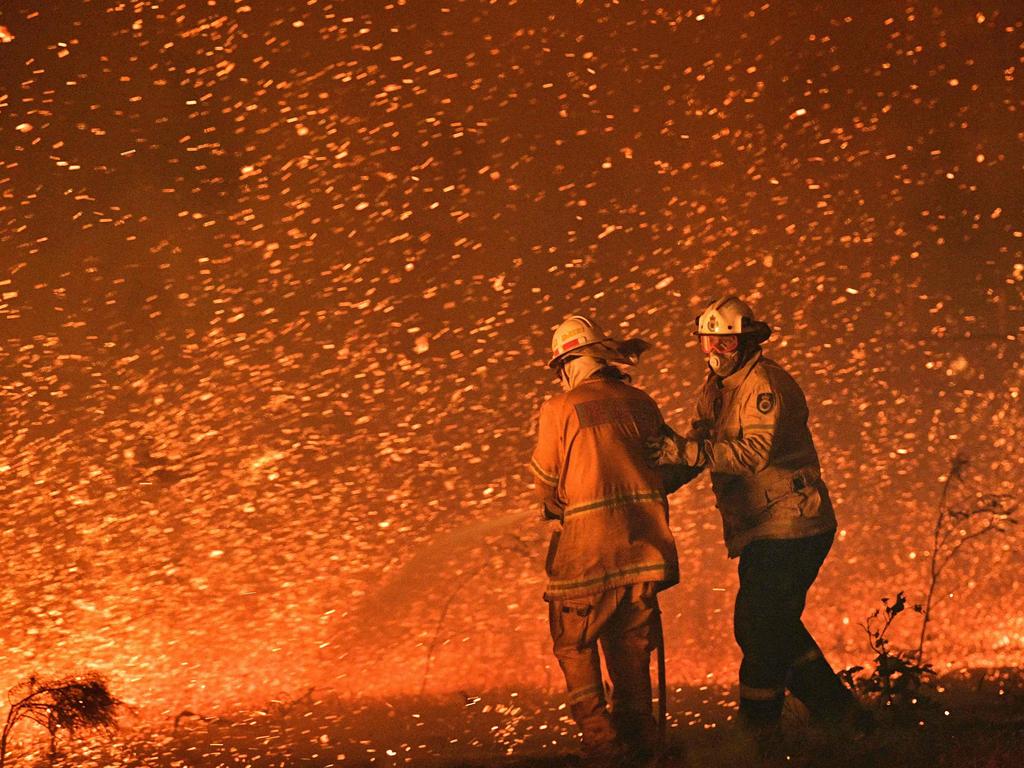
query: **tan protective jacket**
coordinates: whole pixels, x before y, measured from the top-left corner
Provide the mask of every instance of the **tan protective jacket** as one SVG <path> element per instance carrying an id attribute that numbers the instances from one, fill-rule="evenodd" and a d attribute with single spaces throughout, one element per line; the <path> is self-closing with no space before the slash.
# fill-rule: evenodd
<path id="1" fill-rule="evenodd" d="M 743 367 L 722 380 L 710 373 L 698 394 L 695 422 L 686 437 L 704 441 L 716 502 L 722 516 L 725 541 L 730 557 L 737 557 L 749 542 L 759 539 L 784 539 L 803 538 L 836 529 L 836 520 L 826 486 L 821 479 L 819 461 L 807 423 L 808 409 L 801 388 L 789 374 L 759 351 Z"/>
<path id="2" fill-rule="evenodd" d="M 658 435 L 663 422 L 659 409 L 648 395 L 623 381 L 597 376 L 545 402 L 540 410 L 537 446 L 530 463 L 539 495 L 548 509 L 562 517 L 562 529 L 553 536 L 547 562 L 548 584 L 545 593 L 546 600 L 562 600 L 596 594 L 611 588 L 645 582 L 657 582 L 660 589 L 678 583 L 678 561 L 674 539 L 668 526 L 668 507 L 661 474 L 646 463 L 644 442 Z"/>

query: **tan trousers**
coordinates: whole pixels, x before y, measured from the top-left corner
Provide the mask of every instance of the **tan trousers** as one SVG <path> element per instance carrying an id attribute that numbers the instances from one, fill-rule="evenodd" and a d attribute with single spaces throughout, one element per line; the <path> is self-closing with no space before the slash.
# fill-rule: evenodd
<path id="1" fill-rule="evenodd" d="M 612 589 L 589 597 L 549 602 L 549 613 L 554 652 L 566 679 L 572 713 L 583 733 L 583 746 L 596 746 L 616 739 L 624 729 L 631 731 L 620 735 L 627 740 L 650 738 L 654 722 L 651 714 L 652 694 L 649 667 L 651 653 L 658 644 L 660 615 L 654 583 L 645 583 Z M 612 688 L 611 714 L 607 705 L 598 647 L 604 656 Z"/>

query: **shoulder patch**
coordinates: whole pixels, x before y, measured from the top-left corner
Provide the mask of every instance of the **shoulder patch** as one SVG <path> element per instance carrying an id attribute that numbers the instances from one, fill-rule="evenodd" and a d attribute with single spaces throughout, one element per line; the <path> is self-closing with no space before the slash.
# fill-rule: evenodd
<path id="1" fill-rule="evenodd" d="M 758 412 L 765 414 L 769 413 L 775 406 L 775 395 L 771 392 L 762 392 L 757 396 L 756 405 Z"/>

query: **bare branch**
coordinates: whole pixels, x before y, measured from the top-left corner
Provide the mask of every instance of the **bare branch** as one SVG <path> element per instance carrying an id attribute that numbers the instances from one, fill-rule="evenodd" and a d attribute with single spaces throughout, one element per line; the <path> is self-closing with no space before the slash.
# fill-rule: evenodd
<path id="1" fill-rule="evenodd" d="M 109 730 L 116 727 L 116 714 L 122 703 L 111 694 L 104 679 L 97 675 L 87 675 L 44 682 L 34 676 L 8 691 L 8 699 L 11 704 L 0 740 L 0 768 L 4 767 L 8 738 L 15 725 L 22 719 L 33 721 L 45 727 L 50 734 L 51 753 L 55 752 L 58 732 L 62 730 L 73 736 L 78 730 L 98 728 Z"/>

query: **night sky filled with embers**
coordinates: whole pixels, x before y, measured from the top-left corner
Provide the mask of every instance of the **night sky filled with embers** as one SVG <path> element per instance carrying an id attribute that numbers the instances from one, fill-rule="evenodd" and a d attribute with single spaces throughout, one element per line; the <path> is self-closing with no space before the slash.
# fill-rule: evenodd
<path id="1" fill-rule="evenodd" d="M 739 292 L 777 329 L 767 353 L 791 369 L 809 396 L 813 428 L 842 529 L 808 605 L 808 624 L 838 665 L 871 658 L 859 624 L 885 593 L 922 597 L 940 480 L 957 450 L 973 459 L 967 476 L 981 490 L 1021 495 L 1024 283 L 1024 9 L 1019 2 L 717 3 L 357 0 L 4 0 L 0 6 L 0 479 L 5 521 L 0 538 L 0 690 L 30 674 L 105 673 L 122 698 L 167 712 L 236 707 L 321 686 L 345 695 L 464 691 L 514 685 L 561 689 L 541 598 L 546 538 L 526 472 L 537 407 L 558 387 L 544 367 L 551 330 L 566 314 L 590 312 L 618 336 L 641 335 L 655 344 L 633 379 L 657 399 L 670 425 L 684 426 L 704 364 L 690 335 L 694 315 L 719 293 Z M 665 594 L 670 678 L 681 683 L 735 680 L 737 656 L 729 627 L 735 579 L 705 478 L 673 497 L 671 514 L 682 560 L 682 585 Z M 1020 664 L 1024 658 L 1024 588 L 1018 532 L 974 541 L 945 577 L 929 656 L 939 666 Z"/>

